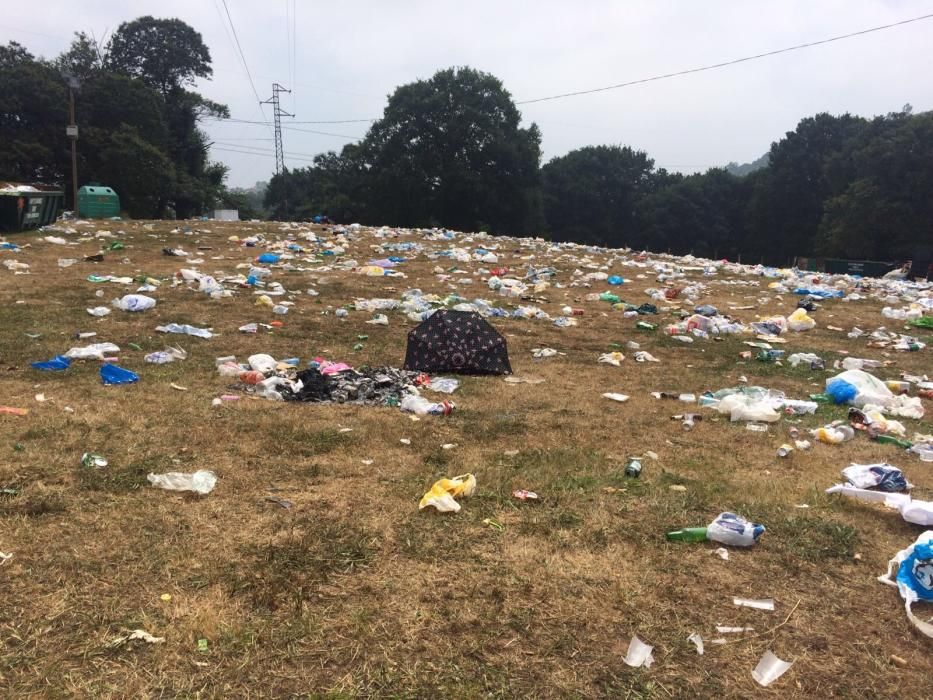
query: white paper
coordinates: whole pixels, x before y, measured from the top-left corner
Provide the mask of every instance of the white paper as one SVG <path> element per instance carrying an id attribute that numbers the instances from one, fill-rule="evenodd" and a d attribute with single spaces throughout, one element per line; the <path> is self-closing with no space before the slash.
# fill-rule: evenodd
<path id="1" fill-rule="evenodd" d="M 733 599 L 734 605 L 743 607 L 747 607 L 761 610 L 772 611 L 775 609 L 773 599 L 751 599 L 735 597 Z"/>
<path id="2" fill-rule="evenodd" d="M 630 396 L 619 393 L 606 392 L 601 395 L 608 399 L 619 402 L 625 402 L 629 400 Z"/>
<path id="3" fill-rule="evenodd" d="M 754 627 L 740 627 L 720 626 L 716 626 L 717 633 L 722 634 L 729 634 L 749 632 L 754 631 Z"/>
<path id="4" fill-rule="evenodd" d="M 692 642 L 696 646 L 697 652 L 700 656 L 704 654 L 704 643 L 702 637 L 697 633 L 693 633 L 688 637 L 688 641 Z"/>

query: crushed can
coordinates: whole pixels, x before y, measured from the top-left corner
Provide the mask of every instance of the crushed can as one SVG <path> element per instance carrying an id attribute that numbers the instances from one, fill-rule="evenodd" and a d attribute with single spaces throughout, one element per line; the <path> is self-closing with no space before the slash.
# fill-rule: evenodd
<path id="1" fill-rule="evenodd" d="M 782 444 L 777 451 L 777 456 L 780 458 L 785 458 L 789 456 L 793 451 L 794 447 L 788 444 Z"/>
<path id="2" fill-rule="evenodd" d="M 634 457 L 629 457 L 626 463 L 624 471 L 625 476 L 632 478 L 639 478 L 642 470 L 642 466 L 640 458 Z"/>

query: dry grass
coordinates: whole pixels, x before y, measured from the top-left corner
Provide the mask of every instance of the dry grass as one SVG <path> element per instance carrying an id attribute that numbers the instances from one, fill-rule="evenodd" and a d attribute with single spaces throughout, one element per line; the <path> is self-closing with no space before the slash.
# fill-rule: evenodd
<path id="1" fill-rule="evenodd" d="M 388 329 L 364 324 L 370 314 L 352 313 L 344 322 L 327 313 L 358 296 L 396 296 L 408 287 L 447 293 L 424 258 L 404 266 L 408 280 L 372 279 L 336 271 L 324 285 L 311 273 L 276 273 L 288 290 L 319 289 L 316 299 L 300 293 L 283 329 L 248 337 L 235 331 L 244 322 L 272 320 L 245 292 L 221 301 L 163 284 L 153 311 L 93 319 L 83 310 L 125 293 L 123 287 L 86 282 L 89 273 L 170 277 L 185 261 L 160 255 L 162 246 L 211 246 L 203 271 L 230 271 L 259 251 L 228 244 L 228 235 L 265 230 L 277 236 L 276 225 L 193 223 L 195 235 L 169 234 L 172 224 L 106 223 L 90 227 L 125 231 L 126 251 L 109 253 L 106 262 L 59 269 L 55 260 L 97 252 L 90 241 L 66 248 L 39 242 L 13 257 L 33 266 L 27 277 L 0 270 L 0 366 L 4 404 L 32 408 L 27 418 L 0 417 L 0 550 L 15 554 L 1 570 L 0 681 L 5 696 L 92 697 L 747 697 L 761 693 L 749 673 L 767 648 L 796 664 L 769 692 L 776 697 L 930 697 L 931 645 L 908 626 L 897 594 L 874 581 L 890 557 L 920 532 L 881 508 L 826 498 L 822 493 L 849 461 L 890 460 L 903 467 L 923 498 L 933 493 L 930 467 L 863 438 L 778 460 L 774 449 L 787 439 L 784 421 L 762 436 L 707 414 L 692 433 L 668 418 L 684 405 L 650 398 L 650 390 L 700 391 L 734 385 L 739 375 L 800 397 L 819 390 L 826 373 L 738 361 L 739 340 L 682 345 L 657 333 L 644 333 L 605 304 L 582 301 L 585 288 L 549 289 L 545 309 L 554 314 L 565 302 L 587 309 L 578 328 L 561 330 L 541 321 L 496 320 L 508 338 L 515 374 L 544 378 L 544 384 L 511 386 L 496 378 L 464 378 L 453 416 L 413 422 L 393 408 L 281 404 L 248 398 L 213 410 L 209 402 L 230 384 L 214 372 L 214 357 L 267 352 L 277 357 L 324 355 L 356 364 L 401 364 L 409 321 L 392 312 Z M 62 376 L 37 373 L 28 364 L 68 349 L 74 332 L 91 330 L 122 347 L 121 364 L 142 374 L 137 386 L 103 387 L 95 363 L 77 363 Z M 759 545 L 721 562 L 707 545 L 669 545 L 662 536 L 669 528 L 703 524 L 725 509 L 735 509 L 769 527 Z M 883 354 L 824 327 L 880 326 L 879 302 L 826 303 L 814 332 L 791 336 L 786 349 L 881 358 Z M 419 496 L 437 477 L 475 471 L 480 489 L 457 516 L 416 511 Z M 145 364 L 141 356 L 178 340 L 154 333 L 156 324 L 172 321 L 212 326 L 221 336 L 208 340 L 181 338 L 188 360 L 160 367 Z M 154 490 L 144 480 L 148 471 L 214 469 L 220 481 L 204 499 Z M 713 284 L 707 301 L 722 307 L 772 297 L 754 313 L 789 313 L 795 303 L 760 289 Z M 597 354 L 633 338 L 662 363 L 598 366 Z M 752 625 L 759 634 L 696 654 L 687 635 L 715 636 L 715 624 Z M 631 670 L 621 661 L 633 633 L 655 646 L 656 666 Z M 636 482 L 623 477 L 625 456 L 651 449 L 659 455 Z M 108 649 L 107 640 L 139 627 L 167 640 Z M 896 371 L 931 371 L 927 352 L 891 355 Z M 734 608 L 732 595 L 776 598 L 775 613 Z M 106 454 L 111 466 L 90 472 L 79 465 L 84 450 Z M 653 280 L 646 277 L 622 288 L 624 298 L 640 303 Z M 520 504 L 509 496 L 514 488 L 531 488 L 544 496 L 540 505 Z M 552 345 L 567 355 L 535 363 L 530 348 Z M 800 424 L 809 428 L 844 413 L 824 407 Z M 349 251 L 359 260 L 372 256 L 368 236 Z M 490 296 L 478 278 L 474 286 L 456 286 L 466 296 Z M 605 390 L 631 394 L 625 405 L 599 398 Z M 556 261 L 565 283 L 575 263 Z M 290 510 L 266 499 L 270 495 L 294 502 Z M 907 669 L 890 664 L 891 653 L 908 660 Z M 487 517 L 504 525 L 501 532 L 482 523 Z M 907 427 L 931 432 L 930 420 Z M 359 333 L 370 338 L 354 352 Z M 509 253 L 504 264 L 523 264 Z"/>

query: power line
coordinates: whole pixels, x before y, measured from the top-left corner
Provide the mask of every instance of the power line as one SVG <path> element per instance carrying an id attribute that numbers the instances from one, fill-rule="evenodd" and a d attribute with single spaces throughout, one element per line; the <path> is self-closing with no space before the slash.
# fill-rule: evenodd
<path id="1" fill-rule="evenodd" d="M 372 123 L 378 119 L 344 119 L 342 120 L 298 120 L 290 122 L 290 124 L 333 124 L 356 123 Z M 257 124 L 266 124 L 269 122 L 250 120 L 245 120 L 236 118 L 218 117 L 214 117 L 218 121 L 227 121 L 236 123 Z"/>
<path id="2" fill-rule="evenodd" d="M 608 86 L 519 101 L 515 102 L 518 105 L 536 103 L 612 90 L 689 74 L 707 71 L 802 49 L 830 43 L 928 19 L 933 18 L 933 13 L 924 15 L 892 23 L 811 42 L 801 44 L 719 63 L 616 84 Z"/>
<path id="3" fill-rule="evenodd" d="M 365 137 L 354 135 L 344 134 L 322 131 L 307 129 L 296 128 L 291 126 L 282 126 L 282 130 L 294 131 L 319 135 L 356 140 L 360 140 Z M 221 118 L 214 118 L 215 123 L 225 123 L 229 122 L 237 124 L 265 125 L 268 126 L 269 122 L 262 122 Z M 295 123 L 304 123 L 302 122 L 292 122 Z"/>
<path id="4" fill-rule="evenodd" d="M 236 46 L 251 87 L 257 102 L 261 104 L 262 102 L 256 89 L 238 37 L 235 26 L 229 11 L 226 0 L 221 0 L 229 23 Z"/>

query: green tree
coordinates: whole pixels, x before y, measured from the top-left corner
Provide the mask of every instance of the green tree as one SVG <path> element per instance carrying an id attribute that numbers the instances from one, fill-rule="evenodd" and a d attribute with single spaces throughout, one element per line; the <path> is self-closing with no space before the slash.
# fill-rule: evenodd
<path id="1" fill-rule="evenodd" d="M 166 96 L 170 90 L 193 84 L 197 77 L 210 77 L 212 73 L 210 53 L 200 34 L 180 19 L 157 19 L 148 15 L 129 22 L 122 23 L 113 34 L 108 45 L 106 63 L 109 69 L 138 78 Z"/>
<path id="2" fill-rule="evenodd" d="M 654 161 L 644 152 L 621 146 L 588 146 L 551 160 L 542 169 L 545 215 L 552 238 L 561 241 L 575 241 L 620 246 L 633 244 L 638 234 L 639 223 L 636 212 L 638 202 L 655 189 Z"/>
<path id="3" fill-rule="evenodd" d="M 365 212 L 370 221 L 412 226 L 439 225 L 462 229 L 475 229 L 486 225 L 493 231 L 505 233 L 529 233 L 543 226 L 539 189 L 540 133 L 536 125 L 520 128 L 521 117 L 510 96 L 496 77 L 470 68 L 453 68 L 437 72 L 432 78 L 401 86 L 390 96 L 382 118 L 374 123 L 358 150 L 351 150 L 343 166 L 361 175 L 360 191 L 365 191 L 367 198 Z"/>
<path id="4" fill-rule="evenodd" d="M 62 182 L 70 166 L 70 152 L 64 128 L 68 122 L 68 97 L 64 82 L 58 72 L 52 67 L 39 61 L 23 47 L 14 41 L 5 46 L 0 46 L 0 159 L 0 180 Z"/>
<path id="5" fill-rule="evenodd" d="M 121 205 L 133 218 L 157 218 L 162 215 L 162 208 L 175 183 L 174 166 L 164 152 L 143 138 L 134 127 L 123 124 L 111 133 L 102 148 L 95 174 L 100 181 L 114 185 L 121 198 Z"/>

